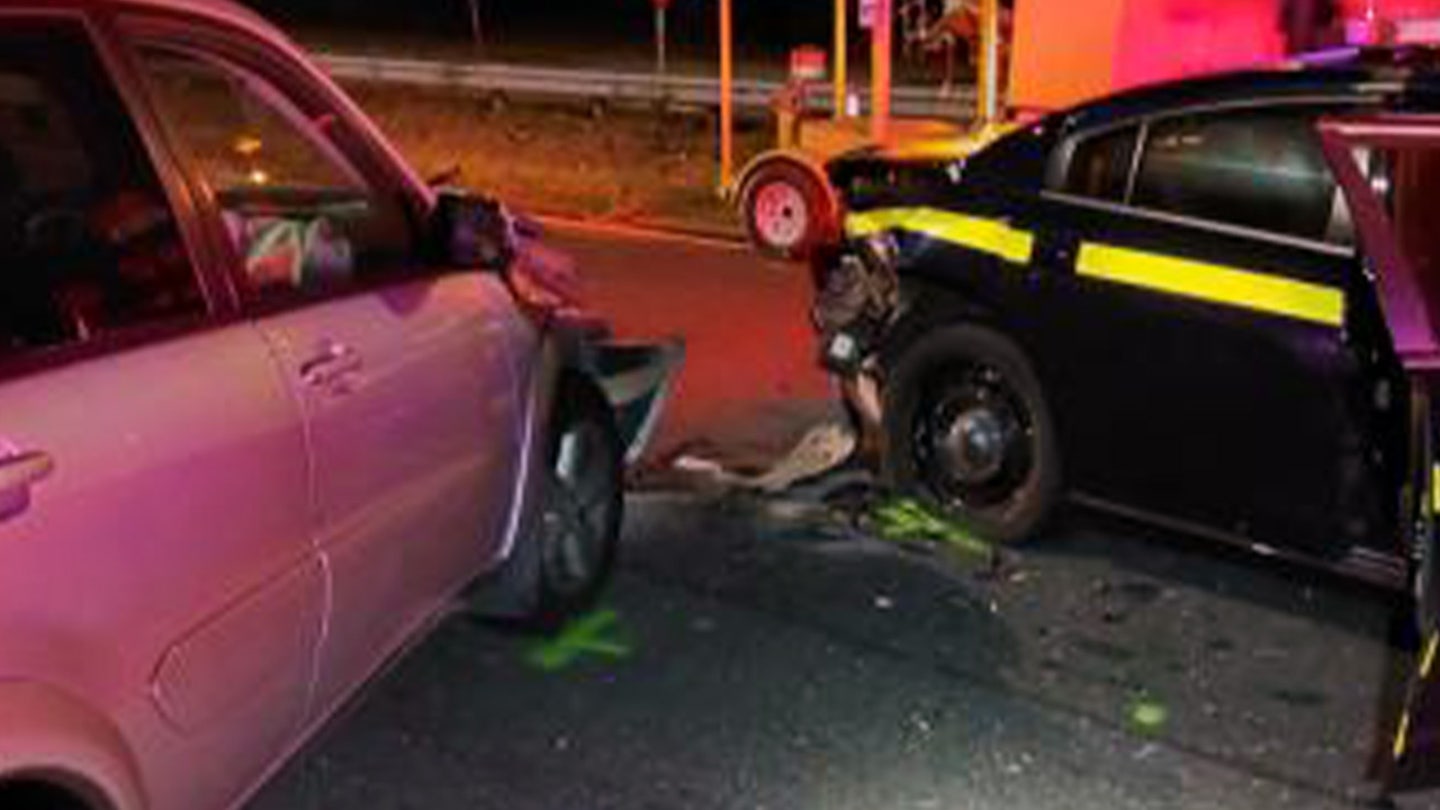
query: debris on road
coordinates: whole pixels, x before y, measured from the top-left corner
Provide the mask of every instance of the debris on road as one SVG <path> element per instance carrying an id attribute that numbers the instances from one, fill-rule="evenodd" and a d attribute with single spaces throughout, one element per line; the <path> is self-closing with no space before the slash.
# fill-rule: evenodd
<path id="1" fill-rule="evenodd" d="M 717 460 L 691 452 L 676 456 L 670 464 L 672 470 L 694 480 L 695 484 L 750 490 L 772 495 L 784 492 L 802 482 L 812 480 L 838 467 L 851 457 L 856 445 L 855 435 L 848 427 L 838 422 L 825 422 L 809 430 L 784 457 L 762 473 L 749 475 L 733 471 Z"/>
<path id="2" fill-rule="evenodd" d="M 833 469 L 848 459 L 854 451 L 857 441 L 854 432 L 846 425 L 836 422 L 827 422 L 809 430 L 783 459 L 763 474 L 742 480 L 746 486 L 771 494 L 779 493 L 802 481 L 813 478 Z"/>

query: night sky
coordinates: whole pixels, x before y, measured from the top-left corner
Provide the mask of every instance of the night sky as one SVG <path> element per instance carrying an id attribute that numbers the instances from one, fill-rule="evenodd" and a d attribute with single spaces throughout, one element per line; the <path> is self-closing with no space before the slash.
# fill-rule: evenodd
<path id="1" fill-rule="evenodd" d="M 648 0 L 480 0 L 487 37 L 506 41 L 599 43 L 648 42 L 652 34 L 652 7 Z M 353 30 L 390 31 L 441 36 L 469 37 L 467 0 L 389 0 L 379 3 L 358 3 L 353 0 L 248 0 L 248 4 L 276 21 L 299 28 L 343 28 Z M 830 35 L 831 0 L 735 0 L 736 25 L 743 44 L 783 52 L 791 46 L 808 42 L 825 43 Z M 693 48 L 713 43 L 718 0 L 673 0 L 669 14 L 672 43 Z"/>

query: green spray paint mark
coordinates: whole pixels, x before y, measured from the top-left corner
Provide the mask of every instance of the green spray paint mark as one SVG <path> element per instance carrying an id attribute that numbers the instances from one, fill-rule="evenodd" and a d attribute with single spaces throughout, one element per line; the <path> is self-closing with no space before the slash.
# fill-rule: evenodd
<path id="1" fill-rule="evenodd" d="M 1130 726 L 1137 732 L 1145 734 L 1157 734 L 1162 730 L 1168 719 L 1168 709 L 1163 705 L 1149 697 L 1141 696 L 1132 700 L 1127 707 L 1126 712 Z"/>
<path id="2" fill-rule="evenodd" d="M 913 499 L 903 498 L 886 503 L 874 510 L 873 517 L 879 535 L 886 540 L 901 541 L 933 540 L 942 542 L 961 552 L 988 557 L 994 553 L 994 547 L 954 521 L 937 514 L 928 507 Z"/>
<path id="3" fill-rule="evenodd" d="M 582 616 L 569 623 L 553 638 L 537 642 L 526 651 L 525 657 L 528 663 L 544 672 L 553 672 L 569 667 L 585 656 L 602 657 L 616 659 L 627 657 L 634 651 L 627 641 L 617 637 L 619 615 L 612 609 L 600 609 Z"/>

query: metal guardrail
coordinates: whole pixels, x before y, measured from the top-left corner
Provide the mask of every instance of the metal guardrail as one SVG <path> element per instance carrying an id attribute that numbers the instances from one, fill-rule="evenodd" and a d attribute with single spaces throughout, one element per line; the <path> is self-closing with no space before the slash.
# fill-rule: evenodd
<path id="1" fill-rule="evenodd" d="M 720 99 L 718 78 L 672 75 L 663 80 L 650 73 L 551 68 L 494 63 L 471 63 L 330 54 L 319 54 L 318 61 L 335 79 L 461 90 L 481 94 L 600 100 L 616 103 L 654 103 L 665 100 L 684 105 L 719 106 Z M 975 99 L 973 87 L 967 86 L 945 96 L 932 89 L 901 85 L 892 91 L 892 110 L 896 115 L 967 120 L 973 116 Z M 737 109 L 766 110 L 784 85 L 772 80 L 736 79 L 733 96 Z M 810 109 L 829 110 L 832 102 L 827 87 L 817 87 L 806 103 Z M 861 104 L 868 104 L 868 93 L 860 93 Z"/>

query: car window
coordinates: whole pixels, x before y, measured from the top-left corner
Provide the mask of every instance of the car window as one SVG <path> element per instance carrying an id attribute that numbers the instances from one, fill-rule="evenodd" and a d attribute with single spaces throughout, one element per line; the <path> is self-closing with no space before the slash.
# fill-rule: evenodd
<path id="1" fill-rule="evenodd" d="M 339 125 L 333 114 L 322 110 L 308 110 L 263 78 L 236 65 L 208 56 L 152 47 L 142 52 L 142 63 L 168 123 L 220 205 L 228 233 L 243 264 L 243 286 L 252 297 L 331 287 L 386 274 L 406 266 L 413 251 L 410 221 L 400 200 L 373 186 L 336 143 L 331 131 Z"/>
<path id="2" fill-rule="evenodd" d="M 88 341 L 124 329 L 204 312 L 203 298 L 168 201 L 137 134 L 82 28 L 65 23 L 13 25 L 0 32 L 0 360 L 30 351 Z"/>
<path id="3" fill-rule="evenodd" d="M 1074 149 L 1066 173 L 1063 190 L 1073 194 L 1115 202 L 1123 202 L 1127 193 L 1139 128 L 1131 126 L 1087 138 L 1079 142 Z"/>
<path id="4" fill-rule="evenodd" d="M 1370 165 L 1372 185 L 1388 210 L 1402 251 L 1410 263 L 1433 319 L 1440 315 L 1440 231 L 1432 222 L 1440 194 L 1440 149 L 1413 147 L 1402 149 L 1378 149 L 1366 157 Z"/>
<path id="5" fill-rule="evenodd" d="M 1249 110 L 1241 112 L 1183 115 L 1154 122 L 1150 125 L 1131 201 L 1132 205 L 1320 241 L 1325 239 L 1331 225 L 1336 188 L 1321 151 L 1312 116 L 1288 110 Z"/>

